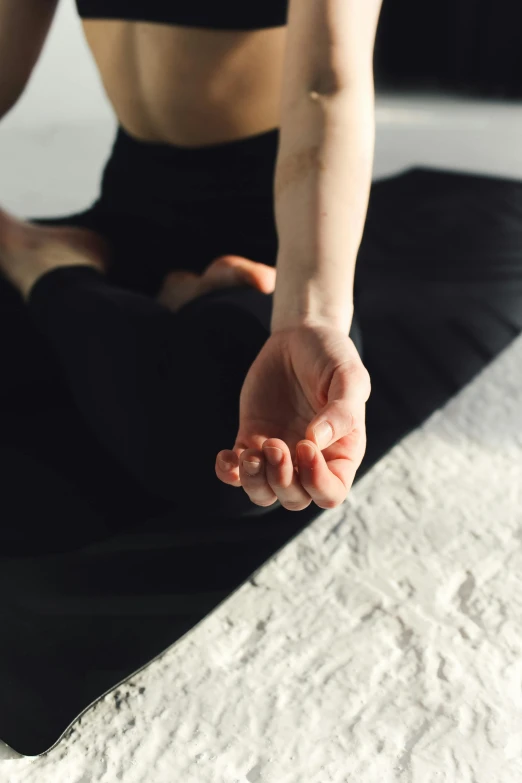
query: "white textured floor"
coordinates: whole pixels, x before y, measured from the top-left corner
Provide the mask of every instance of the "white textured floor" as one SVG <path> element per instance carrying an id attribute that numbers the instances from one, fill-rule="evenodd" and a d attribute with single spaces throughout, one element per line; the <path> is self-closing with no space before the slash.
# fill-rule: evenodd
<path id="1" fill-rule="evenodd" d="M 353 489 L 343 507 L 327 512 L 279 553 L 200 625 L 120 689 L 119 710 L 111 693 L 87 712 L 70 737 L 45 757 L 18 759 L 5 745 L 0 751 L 0 783 L 264 783 L 518 783 L 522 778 L 522 343 L 520 337 L 443 409 L 398 445 Z M 0 125 L 0 203 L 23 216 L 60 214 L 85 207 L 96 194 L 102 162 L 110 144 L 115 125 L 85 51 L 77 82 L 64 79 L 62 92 L 47 90 L 46 74 L 59 70 L 58 42 L 75 22 L 67 7 L 57 21 L 44 60 L 20 106 Z M 408 97 L 378 96 L 375 176 L 390 174 L 414 163 L 522 177 L 522 106 L 423 96 Z M 68 47 L 81 43 L 67 34 Z M 70 97 L 69 116 L 62 105 Z"/>
<path id="2" fill-rule="evenodd" d="M 173 647 L 119 689 L 119 711 L 112 693 L 87 712 L 71 736 L 42 758 L 4 761 L 0 767 L 2 783 L 232 783 L 518 783 L 522 778 L 522 354 L 522 339 L 518 339 L 450 403 L 404 440 L 353 488 L 344 506 L 324 514 L 256 573 L 254 584 L 247 583 Z"/>

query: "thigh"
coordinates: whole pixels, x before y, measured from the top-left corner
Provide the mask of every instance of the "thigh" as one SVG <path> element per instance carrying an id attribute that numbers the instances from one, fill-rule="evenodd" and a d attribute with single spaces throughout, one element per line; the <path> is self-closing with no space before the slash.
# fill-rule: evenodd
<path id="1" fill-rule="evenodd" d="M 13 286 L 6 279 L 0 278 L 0 329 L 1 335 L 0 364 L 2 375 L 2 382 L 0 386 L 0 400 L 3 406 L 7 404 L 18 406 L 23 410 L 27 404 L 28 399 L 38 405 L 41 398 L 50 388 L 55 386 L 59 375 L 56 361 L 45 340 L 36 328 L 30 317 L 23 299 Z"/>

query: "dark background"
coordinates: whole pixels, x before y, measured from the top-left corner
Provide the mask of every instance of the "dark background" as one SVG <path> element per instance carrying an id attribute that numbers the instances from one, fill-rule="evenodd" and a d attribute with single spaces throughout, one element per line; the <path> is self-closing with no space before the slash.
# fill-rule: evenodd
<path id="1" fill-rule="evenodd" d="M 446 89 L 480 96 L 511 97 L 522 97 L 522 0 L 383 0 L 375 51 L 375 78 L 377 87 L 426 88 Z"/>

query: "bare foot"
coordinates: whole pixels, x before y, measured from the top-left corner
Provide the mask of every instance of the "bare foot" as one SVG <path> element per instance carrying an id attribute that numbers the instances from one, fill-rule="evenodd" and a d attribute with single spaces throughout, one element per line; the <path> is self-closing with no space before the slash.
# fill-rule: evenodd
<path id="1" fill-rule="evenodd" d="M 0 271 L 21 293 L 26 300 L 32 287 L 43 274 L 57 267 L 79 265 L 94 267 L 102 273 L 106 270 L 109 252 L 107 244 L 99 235 L 87 229 L 71 227 L 53 227 L 36 225 L 16 219 L 0 208 Z"/>
<path id="2" fill-rule="evenodd" d="M 242 257 L 233 255 L 225 255 L 217 258 L 207 267 L 201 275 L 185 270 L 175 270 L 167 275 L 157 298 L 159 302 L 174 312 L 189 301 L 210 291 L 219 288 L 224 288 L 242 285 L 249 285 L 266 294 L 272 293 L 275 287 L 276 271 L 274 267 Z"/>

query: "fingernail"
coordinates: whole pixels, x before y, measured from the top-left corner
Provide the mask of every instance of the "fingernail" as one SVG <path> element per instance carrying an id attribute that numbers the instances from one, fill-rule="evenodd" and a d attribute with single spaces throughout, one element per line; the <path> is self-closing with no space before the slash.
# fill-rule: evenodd
<path id="1" fill-rule="evenodd" d="M 305 464 L 311 464 L 315 456 L 315 451 L 311 445 L 306 443 L 302 443 L 297 446 L 298 458 Z"/>
<path id="2" fill-rule="evenodd" d="M 218 457 L 218 463 L 222 470 L 227 471 L 231 470 L 233 468 L 233 464 L 230 462 L 220 457 Z"/>
<path id="3" fill-rule="evenodd" d="M 248 475 L 253 476 L 259 473 L 261 466 L 260 461 L 250 461 L 244 460 L 243 462 L 244 468 Z"/>
<path id="4" fill-rule="evenodd" d="M 333 436 L 333 429 L 327 421 L 324 421 L 319 424 L 313 429 L 315 441 L 319 448 L 322 449 L 326 447 L 329 443 Z"/>
<path id="5" fill-rule="evenodd" d="M 283 453 L 281 449 L 276 447 L 264 447 L 263 451 L 268 461 L 272 466 L 276 466 L 280 464 L 283 458 Z"/>

